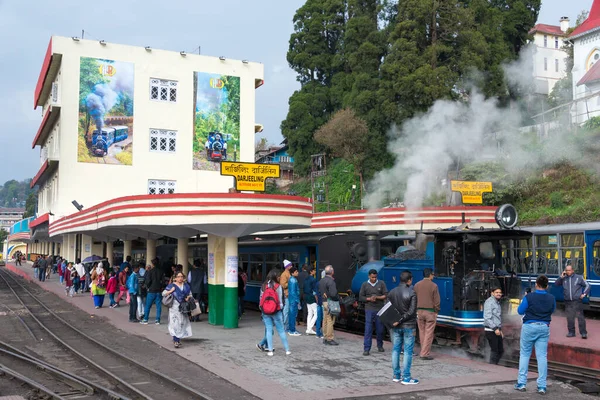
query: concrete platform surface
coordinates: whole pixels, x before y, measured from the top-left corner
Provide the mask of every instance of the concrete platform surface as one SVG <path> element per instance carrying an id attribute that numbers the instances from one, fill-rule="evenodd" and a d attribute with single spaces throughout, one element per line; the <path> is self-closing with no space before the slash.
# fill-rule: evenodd
<path id="1" fill-rule="evenodd" d="M 193 337 L 182 341 L 182 349 L 174 349 L 166 325 L 168 310 L 163 310 L 162 325 L 153 325 L 155 309 L 151 312 L 149 325 L 128 323 L 128 308 L 124 301 L 122 307 L 114 309 L 107 308 L 95 309 L 89 293 L 71 298 L 66 296 L 63 287 L 59 284 L 57 275 L 53 275 L 49 281 L 37 282 L 42 288 L 60 295 L 67 301 L 95 316 L 103 317 L 122 330 L 143 336 L 222 377 L 263 399 L 284 399 L 320 400 L 338 398 L 353 398 L 367 396 L 383 396 L 477 385 L 491 385 L 516 381 L 517 370 L 435 353 L 435 361 L 422 361 L 417 357 L 413 358 L 412 376 L 422 381 L 419 385 L 406 386 L 392 382 L 391 345 L 385 342 L 386 353 L 373 352 L 371 356 L 362 356 L 362 337 L 350 334 L 335 332 L 340 346 L 326 346 L 314 336 L 288 337 L 292 354 L 286 357 L 277 334 L 274 340 L 275 356 L 269 357 L 254 346 L 263 338 L 264 330 L 259 313 L 250 311 L 242 318 L 238 330 L 208 325 L 204 314 L 201 322 L 192 324 Z M 17 268 L 14 264 L 7 264 L 7 268 L 31 280 L 33 270 L 30 263 Z"/>

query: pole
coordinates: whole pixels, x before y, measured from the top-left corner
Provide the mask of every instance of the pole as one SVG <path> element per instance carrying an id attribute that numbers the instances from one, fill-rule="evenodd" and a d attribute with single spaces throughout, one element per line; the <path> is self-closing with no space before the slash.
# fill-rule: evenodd
<path id="1" fill-rule="evenodd" d="M 82 33 L 81 38 L 84 39 L 84 31 L 82 28 Z"/>

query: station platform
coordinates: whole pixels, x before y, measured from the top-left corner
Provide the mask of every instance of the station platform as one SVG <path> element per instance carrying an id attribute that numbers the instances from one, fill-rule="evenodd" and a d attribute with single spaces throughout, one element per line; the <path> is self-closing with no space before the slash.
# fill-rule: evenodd
<path id="1" fill-rule="evenodd" d="M 325 346 L 314 336 L 287 337 L 292 354 L 286 357 L 277 334 L 274 339 L 275 354 L 272 358 L 256 349 L 256 344 L 263 338 L 264 328 L 258 312 L 247 311 L 241 320 L 238 329 L 228 329 L 207 324 L 207 315 L 202 315 L 202 322 L 192 323 L 193 337 L 182 340 L 182 348 L 174 349 L 166 326 L 168 311 L 163 308 L 162 325 L 153 325 L 155 310 L 151 311 L 149 326 L 128 322 L 128 307 L 124 306 L 114 309 L 107 308 L 95 309 L 89 294 L 77 295 L 72 298 L 65 296 L 64 288 L 59 284 L 58 275 L 53 275 L 49 281 L 39 282 L 32 278 L 33 270 L 30 262 L 19 267 L 7 262 L 6 268 L 36 283 L 44 289 L 54 293 L 70 303 L 89 313 L 91 317 L 102 317 L 121 330 L 145 337 L 163 347 L 173 351 L 262 399 L 317 400 L 371 396 L 386 396 L 460 387 L 493 385 L 502 383 L 513 384 L 517 379 L 517 370 L 433 352 L 434 361 L 423 361 L 417 357 L 413 358 L 412 376 L 420 380 L 420 385 L 406 386 L 392 382 L 391 357 L 391 345 L 385 342 L 385 353 L 372 352 L 370 356 L 363 356 L 362 337 L 337 331 L 335 336 L 340 346 Z M 530 378 L 536 377 L 535 373 L 530 373 Z"/>
<path id="2" fill-rule="evenodd" d="M 566 337 L 568 331 L 566 318 L 563 311 L 557 311 L 552 317 L 550 339 L 548 349 L 548 360 L 573 365 L 600 370 L 600 320 L 586 319 L 586 326 L 588 333 L 588 339 L 582 339 L 577 327 L 577 319 L 575 322 L 577 333 L 577 337 Z"/>

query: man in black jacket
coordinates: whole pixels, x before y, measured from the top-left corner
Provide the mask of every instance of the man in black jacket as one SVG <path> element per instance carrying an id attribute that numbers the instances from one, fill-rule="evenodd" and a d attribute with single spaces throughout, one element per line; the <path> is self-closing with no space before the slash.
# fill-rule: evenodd
<path id="1" fill-rule="evenodd" d="M 410 369 L 411 368 L 417 321 L 417 298 L 412 286 L 412 274 L 408 271 L 403 271 L 400 276 L 400 285 L 389 292 L 388 298 L 392 305 L 398 312 L 400 316 L 398 321 L 394 323 L 390 333 L 393 345 L 392 356 L 393 382 L 400 382 L 405 385 L 410 385 L 419 384 L 418 380 L 411 377 Z M 404 344 L 404 356 L 402 370 L 399 365 L 400 353 Z"/>
<path id="2" fill-rule="evenodd" d="M 148 294 L 147 293 L 144 317 L 141 323 L 144 324 L 148 324 L 149 315 L 153 302 L 156 306 L 156 313 L 155 324 L 160 325 L 160 320 L 162 308 L 162 295 L 161 295 L 163 283 L 163 274 L 160 268 L 157 267 L 157 264 L 154 259 L 150 265 L 152 268 L 146 271 L 145 278 L 145 282 Z"/>

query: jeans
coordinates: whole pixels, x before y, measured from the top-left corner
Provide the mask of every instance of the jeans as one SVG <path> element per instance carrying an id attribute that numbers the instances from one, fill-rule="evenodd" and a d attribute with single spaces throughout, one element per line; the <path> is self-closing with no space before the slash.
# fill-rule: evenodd
<path id="1" fill-rule="evenodd" d="M 115 299 L 115 294 L 113 293 L 109 293 L 110 306 L 112 306 L 116 304 Z"/>
<path id="2" fill-rule="evenodd" d="M 288 327 L 288 332 L 292 333 L 296 332 L 296 320 L 298 312 L 298 307 L 299 303 L 293 300 L 289 302 Z"/>
<path id="3" fill-rule="evenodd" d="M 316 332 L 318 337 L 322 337 L 323 335 L 322 327 L 323 319 L 323 306 L 321 305 L 317 305 L 317 313 L 316 328 Z"/>
<path id="4" fill-rule="evenodd" d="M 520 354 L 518 380 L 518 384 L 526 384 L 529 363 L 533 347 L 535 346 L 538 372 L 537 387 L 546 388 L 547 370 L 547 351 L 550 332 L 549 326 L 544 323 L 529 323 L 522 326 L 520 341 Z"/>
<path id="5" fill-rule="evenodd" d="M 241 317 L 244 312 L 244 304 L 243 306 L 244 297 L 242 296 L 240 297 L 238 297 L 238 318 L 242 318 Z"/>
<path id="6" fill-rule="evenodd" d="M 39 281 L 44 282 L 46 278 L 46 272 L 45 268 L 38 268 L 38 277 Z"/>
<path id="7" fill-rule="evenodd" d="M 284 347 L 285 351 L 289 351 L 289 347 L 287 339 L 284 328 L 283 320 L 283 316 L 281 310 L 275 314 L 271 315 L 262 315 L 262 318 L 265 325 L 267 341 L 267 349 L 272 352 L 273 348 L 273 329 L 274 325 L 278 333 Z"/>
<path id="8" fill-rule="evenodd" d="M 364 351 L 370 351 L 372 344 L 373 322 L 376 326 L 377 344 L 377 348 L 383 348 L 384 326 L 377 315 L 377 311 L 365 310 L 365 320 L 364 343 Z"/>
<path id="9" fill-rule="evenodd" d="M 147 296 L 145 309 L 143 321 L 148 321 L 150 310 L 153 303 L 155 304 L 157 309 L 156 312 L 156 316 L 155 320 L 160 322 L 162 307 L 162 297 L 161 293 L 154 293 L 148 292 Z"/>
<path id="10" fill-rule="evenodd" d="M 571 334 L 575 334 L 575 318 L 577 318 L 578 324 L 579 333 L 582 335 L 587 335 L 586 323 L 583 311 L 583 304 L 581 300 L 576 300 L 572 301 L 564 301 L 565 306 L 566 318 L 567 316 L 568 332 Z"/>
<path id="11" fill-rule="evenodd" d="M 62 284 L 64 281 L 64 276 L 59 276 L 59 282 Z"/>
<path id="12" fill-rule="evenodd" d="M 137 298 L 139 298 L 135 295 L 131 295 L 133 296 L 130 296 L 129 311 L 129 321 L 137 321 L 137 314 L 136 316 L 137 308 Z"/>
<path id="13" fill-rule="evenodd" d="M 289 307 L 289 299 L 287 298 L 285 298 L 284 307 L 282 313 L 283 311 L 283 321 L 284 327 L 286 332 L 288 332 L 288 325 Z"/>
<path id="14" fill-rule="evenodd" d="M 141 319 L 144 315 L 144 310 L 145 298 L 138 294 L 136 297 L 137 303 L 137 316 Z"/>
<path id="15" fill-rule="evenodd" d="M 410 371 L 412 363 L 413 350 L 415 341 L 415 328 L 392 328 L 390 333 L 393 345 L 392 356 L 392 364 L 393 374 L 395 379 L 402 379 L 400 378 L 408 379 L 412 377 Z M 401 370 L 399 363 L 400 359 L 400 352 L 404 344 L 404 350 L 403 365 Z"/>

